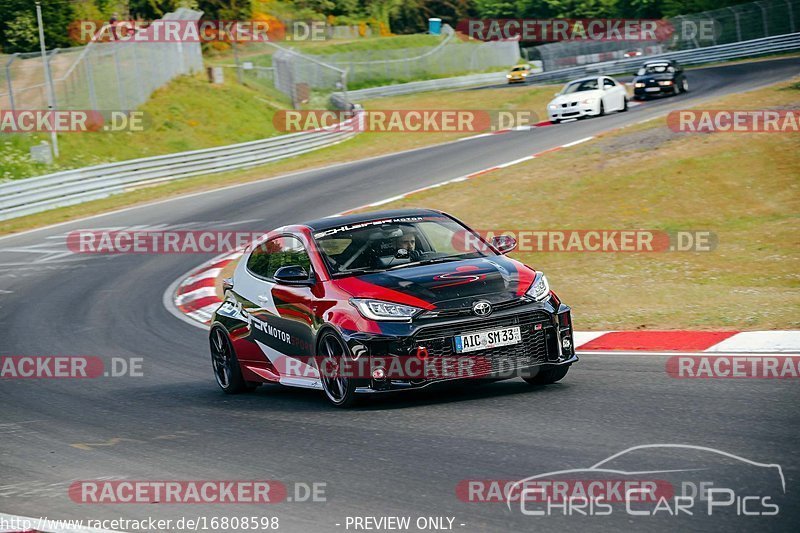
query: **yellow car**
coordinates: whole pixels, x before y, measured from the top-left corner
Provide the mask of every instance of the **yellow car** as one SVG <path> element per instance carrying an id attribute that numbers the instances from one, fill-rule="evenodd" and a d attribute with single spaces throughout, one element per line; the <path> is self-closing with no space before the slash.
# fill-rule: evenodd
<path id="1" fill-rule="evenodd" d="M 514 83 L 524 83 L 526 79 L 531 73 L 531 66 L 527 64 L 521 64 L 523 65 L 518 65 L 512 68 L 510 72 L 506 76 L 509 84 Z"/>

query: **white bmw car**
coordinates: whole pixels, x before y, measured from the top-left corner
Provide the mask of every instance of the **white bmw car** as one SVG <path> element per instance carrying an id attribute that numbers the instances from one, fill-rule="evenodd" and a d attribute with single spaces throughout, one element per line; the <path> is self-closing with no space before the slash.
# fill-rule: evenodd
<path id="1" fill-rule="evenodd" d="M 628 107 L 628 101 L 627 90 L 623 84 L 607 76 L 598 76 L 579 79 L 568 83 L 547 106 L 549 119 L 553 123 L 557 123 L 563 120 L 602 115 L 612 111 L 626 111 Z"/>

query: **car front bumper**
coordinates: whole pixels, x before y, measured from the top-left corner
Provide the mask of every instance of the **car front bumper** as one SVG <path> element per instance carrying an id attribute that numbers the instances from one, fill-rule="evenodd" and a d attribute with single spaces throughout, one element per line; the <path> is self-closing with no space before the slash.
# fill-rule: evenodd
<path id="1" fill-rule="evenodd" d="M 358 380 L 357 392 L 368 393 L 418 389 L 440 383 L 461 381 L 466 382 L 490 381 L 533 376 L 546 366 L 569 365 L 579 360 L 575 354 L 570 307 L 549 299 L 545 304 L 531 302 L 493 314 L 485 318 L 470 316 L 448 319 L 417 320 L 409 324 L 398 325 L 397 335 L 386 334 L 378 335 L 354 332 L 344 335 L 352 353 L 359 353 L 368 358 L 363 366 L 370 369 L 384 368 L 387 377 L 377 379 L 370 373 Z M 520 326 L 522 340 L 518 344 L 459 354 L 455 352 L 454 335 L 510 326 Z M 419 357 L 419 347 L 425 347 L 424 358 Z M 406 369 L 414 369 L 412 374 L 403 374 Z"/>
<path id="2" fill-rule="evenodd" d="M 651 96 L 670 95 L 674 94 L 675 90 L 675 85 L 662 86 L 658 85 L 650 85 L 643 87 L 634 87 L 634 97 L 641 99 Z"/>
<path id="3" fill-rule="evenodd" d="M 557 121 L 581 118 L 588 116 L 595 116 L 599 114 L 599 103 L 585 104 L 577 103 L 575 104 L 560 104 L 554 109 L 548 106 L 548 115 L 551 121 Z"/>

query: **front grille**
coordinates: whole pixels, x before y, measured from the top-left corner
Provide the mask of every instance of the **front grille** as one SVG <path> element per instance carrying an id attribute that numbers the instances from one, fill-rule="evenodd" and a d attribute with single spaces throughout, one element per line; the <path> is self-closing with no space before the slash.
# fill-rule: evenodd
<path id="1" fill-rule="evenodd" d="M 445 309 L 436 309 L 424 312 L 419 318 L 427 319 L 432 318 L 452 318 L 460 316 L 475 316 L 471 307 L 461 307 L 463 308 Z M 492 311 L 496 312 L 500 311 L 528 303 L 531 301 L 523 297 L 521 297 L 498 303 L 492 305 Z"/>
<path id="2" fill-rule="evenodd" d="M 465 321 L 455 324 L 425 327 L 418 332 L 415 338 L 416 344 L 427 348 L 431 365 L 438 359 L 449 357 L 473 357 L 477 360 L 473 368 L 473 375 L 482 375 L 523 368 L 548 362 L 548 354 L 546 336 L 548 329 L 552 327 L 549 315 L 541 311 L 534 311 L 526 313 L 486 319 Z M 454 335 L 510 326 L 520 326 L 522 342 L 518 344 L 458 354 L 454 351 Z M 541 325 L 541 329 L 534 329 L 537 325 Z"/>

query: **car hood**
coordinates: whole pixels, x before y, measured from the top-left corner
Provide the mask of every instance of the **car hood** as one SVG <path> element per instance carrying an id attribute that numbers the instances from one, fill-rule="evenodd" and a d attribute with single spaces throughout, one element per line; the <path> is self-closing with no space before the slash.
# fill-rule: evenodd
<path id="1" fill-rule="evenodd" d="M 560 95 L 553 99 L 550 103 L 551 104 L 559 105 L 565 103 L 579 102 L 591 98 L 597 98 L 602 95 L 602 91 L 598 90 L 592 90 L 590 91 L 584 91 L 562 95 Z"/>
<path id="2" fill-rule="evenodd" d="M 403 268 L 395 270 L 341 278 L 332 280 L 338 287 L 355 297 L 380 299 L 430 309 L 470 308 L 476 300 L 486 300 L 493 304 L 508 301 L 521 296 L 526 292 L 533 280 L 536 272 L 521 263 L 502 256 L 488 257 Z"/>

